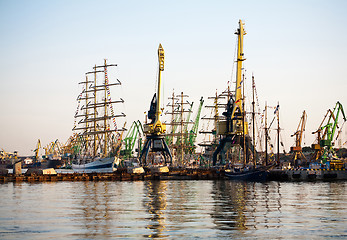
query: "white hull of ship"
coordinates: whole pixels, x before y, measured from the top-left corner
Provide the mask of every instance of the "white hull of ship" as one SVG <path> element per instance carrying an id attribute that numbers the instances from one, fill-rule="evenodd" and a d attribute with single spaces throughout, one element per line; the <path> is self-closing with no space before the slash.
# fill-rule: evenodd
<path id="1" fill-rule="evenodd" d="M 119 159 L 115 157 L 111 157 L 107 158 L 103 158 L 97 159 L 91 162 L 84 164 L 72 164 L 72 169 L 76 172 L 113 172 L 117 170 L 117 167 L 119 163 Z"/>

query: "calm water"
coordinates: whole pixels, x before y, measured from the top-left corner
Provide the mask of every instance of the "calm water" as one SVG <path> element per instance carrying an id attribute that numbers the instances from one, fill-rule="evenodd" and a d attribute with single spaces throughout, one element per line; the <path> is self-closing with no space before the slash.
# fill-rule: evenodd
<path id="1" fill-rule="evenodd" d="M 64 182 L 42 183 L 10 183 L 0 184 L 0 239 L 105 239 L 122 238 L 141 239 L 153 238 L 176 239 L 228 239 L 232 238 L 265 239 L 314 239 L 347 238 L 347 182 L 292 183 L 288 182 L 249 183 L 225 181 L 140 181 L 138 182 Z"/>

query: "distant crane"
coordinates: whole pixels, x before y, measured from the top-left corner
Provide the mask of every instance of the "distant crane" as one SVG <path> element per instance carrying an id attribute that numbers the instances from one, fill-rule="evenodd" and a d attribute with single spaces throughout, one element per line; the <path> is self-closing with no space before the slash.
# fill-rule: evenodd
<path id="1" fill-rule="evenodd" d="M 189 133 L 188 138 L 188 145 L 190 146 L 189 149 L 189 153 L 193 153 L 194 152 L 196 147 L 195 146 L 195 142 L 197 135 L 199 123 L 202 107 L 204 102 L 203 97 L 201 97 L 200 102 L 198 109 L 197 114 L 195 118 L 194 124 L 192 128 Z"/>
<path id="2" fill-rule="evenodd" d="M 294 165 L 297 165 L 297 160 L 300 159 L 305 159 L 306 161 L 306 157 L 303 155 L 302 150 L 301 144 L 302 142 L 302 137 L 304 130 L 305 132 L 305 127 L 307 119 L 307 115 L 305 111 L 306 110 L 304 110 L 297 129 L 296 132 L 290 137 L 294 137 L 295 135 L 295 146 L 294 146 L 290 148 L 294 155 L 293 157 Z"/>
<path id="3" fill-rule="evenodd" d="M 320 144 L 321 139 L 324 139 L 326 135 L 327 132 L 326 131 L 322 133 L 322 128 L 323 124 L 329 115 L 329 119 L 331 116 L 335 122 L 335 118 L 332 111 L 329 108 L 318 128 L 315 132 L 312 132 L 312 134 L 317 134 L 316 143 L 312 143 L 311 147 L 314 151 L 314 153 L 311 159 L 311 160 L 316 161 L 323 155 L 323 149 L 321 145 Z"/>
<path id="4" fill-rule="evenodd" d="M 123 144 L 124 142 L 125 149 L 121 150 L 121 156 L 122 154 L 125 158 L 129 158 L 132 157 L 133 151 L 136 143 L 138 140 L 139 147 L 138 145 L 138 150 L 140 153 L 142 146 L 141 147 L 142 142 L 143 128 L 141 123 L 138 119 L 138 121 L 134 121 L 131 126 L 127 133 L 126 137 L 123 140 Z"/>
<path id="5" fill-rule="evenodd" d="M 337 127 L 338 129 L 338 120 L 340 112 L 341 112 L 343 116 L 343 120 L 346 122 L 347 121 L 345 115 L 341 102 L 337 102 L 333 111 L 333 115 L 331 115 L 329 119 L 327 124 L 325 126 L 321 127 L 322 130 L 326 130 L 326 138 L 320 140 L 320 144 L 321 146 L 324 150 L 322 158 L 324 163 L 330 159 L 332 159 L 330 155 L 334 155 L 333 146 L 334 145 L 333 140 L 335 133 Z M 334 119 L 334 121 L 331 120 Z"/>
<path id="6" fill-rule="evenodd" d="M 61 152 L 62 147 L 58 139 L 54 140 L 56 141 L 49 143 L 45 148 L 44 146 L 45 152 L 45 158 L 52 159 L 56 159 L 61 157 L 62 151 Z"/>
<path id="7" fill-rule="evenodd" d="M 144 167 L 148 164 L 147 160 L 149 151 L 156 152 L 161 152 L 164 158 L 164 162 L 172 164 L 172 156 L 167 144 L 165 140 L 166 125 L 160 121 L 160 117 L 161 111 L 160 107 L 161 93 L 160 95 L 161 87 L 161 72 L 164 71 L 164 50 L 161 44 L 159 44 L 158 53 L 159 68 L 158 77 L 158 82 L 157 91 L 154 95 L 151 102 L 150 109 L 148 112 L 148 118 L 152 121 L 149 123 L 144 125 L 144 132 L 146 135 L 146 140 L 142 151 L 140 157 L 140 161 Z"/>
<path id="8" fill-rule="evenodd" d="M 36 147 L 37 148 L 32 151 L 35 153 L 35 157 L 34 162 L 38 162 L 39 158 L 39 149 L 41 148 L 41 144 L 40 139 L 38 139 Z"/>

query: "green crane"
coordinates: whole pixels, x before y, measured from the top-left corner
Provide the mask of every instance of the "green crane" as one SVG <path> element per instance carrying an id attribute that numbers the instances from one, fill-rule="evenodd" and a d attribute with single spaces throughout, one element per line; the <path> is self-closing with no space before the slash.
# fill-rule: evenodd
<path id="1" fill-rule="evenodd" d="M 202 107 L 204 102 L 203 97 L 201 97 L 200 102 L 198 109 L 197 115 L 196 115 L 193 127 L 192 128 L 189 133 L 188 140 L 189 149 L 189 153 L 193 153 L 195 150 L 195 140 L 196 140 L 199 123 Z"/>
<path id="2" fill-rule="evenodd" d="M 121 155 L 125 157 L 125 158 L 129 158 L 132 157 L 132 152 L 133 152 L 137 139 L 139 142 L 138 151 L 141 152 L 142 148 L 142 143 L 141 138 L 143 134 L 143 128 L 141 123 L 138 119 L 137 121 L 134 121 L 131 126 L 127 133 L 126 137 L 123 140 L 125 148 L 122 150 L 121 151 Z"/>
<path id="3" fill-rule="evenodd" d="M 338 120 L 340 112 L 342 112 L 344 122 L 346 119 L 344 111 L 341 103 L 337 102 L 333 111 L 329 118 L 327 123 L 326 125 L 321 127 L 321 130 L 325 130 L 326 134 L 325 133 L 325 138 L 321 139 L 319 143 L 322 148 L 324 149 L 324 152 L 322 156 L 323 162 L 324 163 L 326 163 L 328 159 L 330 159 L 333 154 L 334 156 L 333 145 L 334 145 L 333 140 L 335 133 L 337 127 L 338 129 Z"/>

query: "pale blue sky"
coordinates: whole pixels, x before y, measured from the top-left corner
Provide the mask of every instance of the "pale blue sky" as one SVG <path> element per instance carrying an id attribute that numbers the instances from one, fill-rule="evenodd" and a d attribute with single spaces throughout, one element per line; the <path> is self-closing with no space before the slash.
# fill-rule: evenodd
<path id="1" fill-rule="evenodd" d="M 104 57 L 110 62 L 119 64 L 115 76 L 123 82 L 121 93 L 126 102 L 125 109 L 128 124 L 135 120 L 144 118 L 154 92 L 157 70 L 157 46 L 162 42 L 166 58 L 163 76 L 164 95 L 166 99 L 174 87 L 177 93 L 183 91 L 197 104 L 201 95 L 205 98 L 225 89 L 231 75 L 236 39 L 234 33 L 238 26 L 238 19 L 244 20 L 246 32 L 244 47 L 246 76 L 250 82 L 252 71 L 255 75 L 260 104 L 263 108 L 265 100 L 271 105 L 276 105 L 279 100 L 281 107 L 281 122 L 285 134 L 287 149 L 294 143 L 290 135 L 295 131 L 303 110 L 308 114 L 305 143 L 310 146 L 314 138 L 311 133 L 318 127 L 327 109 L 335 106 L 336 100 L 347 106 L 347 70 L 346 66 L 347 50 L 347 1 L 292 1 L 84 1 L 40 1 L 0 0 L 0 110 L 0 147 L 8 151 L 18 150 L 20 155 L 31 154 L 39 137 L 45 145 L 58 138 L 63 143 L 71 135 L 76 107 L 76 98 L 80 90 L 78 83 L 84 79 L 84 74 L 95 64 L 102 64 Z"/>

